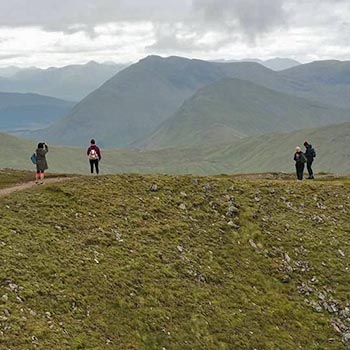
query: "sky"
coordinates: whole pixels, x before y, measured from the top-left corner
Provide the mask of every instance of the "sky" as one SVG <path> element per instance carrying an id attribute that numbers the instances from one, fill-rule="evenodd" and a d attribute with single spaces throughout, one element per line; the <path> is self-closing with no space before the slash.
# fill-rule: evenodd
<path id="1" fill-rule="evenodd" d="M 98 62 L 113 61 L 119 63 L 130 63 L 152 54 L 167 56 L 173 55 L 212 60 L 217 59 L 236 59 L 251 58 L 268 59 L 276 57 L 287 57 L 303 62 L 328 59 L 350 60 L 350 0 L 344 0 L 91 0 L 0 0 L 0 67 L 12 65 L 45 67 L 84 63 L 93 60 Z"/>

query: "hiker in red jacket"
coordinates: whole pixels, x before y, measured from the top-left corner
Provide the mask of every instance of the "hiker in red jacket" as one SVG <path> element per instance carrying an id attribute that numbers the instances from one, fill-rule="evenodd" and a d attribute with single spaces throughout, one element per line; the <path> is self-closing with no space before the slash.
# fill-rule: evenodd
<path id="1" fill-rule="evenodd" d="M 90 170 L 92 175 L 94 171 L 94 167 L 95 165 L 96 173 L 97 174 L 99 174 L 99 162 L 101 159 L 101 153 L 99 148 L 96 144 L 95 140 L 93 138 L 90 142 L 90 146 L 87 150 L 87 155 L 89 159 L 90 165 Z"/>

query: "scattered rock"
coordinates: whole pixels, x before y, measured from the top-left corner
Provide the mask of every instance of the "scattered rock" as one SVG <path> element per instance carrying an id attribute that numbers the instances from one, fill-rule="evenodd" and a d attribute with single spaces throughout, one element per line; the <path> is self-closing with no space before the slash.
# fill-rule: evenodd
<path id="1" fill-rule="evenodd" d="M 184 210 L 186 210 L 186 205 L 182 203 L 182 204 L 179 205 L 179 209 Z"/>
<path id="2" fill-rule="evenodd" d="M 312 220 L 319 224 L 323 223 L 324 221 L 320 216 L 314 215 L 312 218 Z"/>
<path id="3" fill-rule="evenodd" d="M 323 306 L 324 309 L 330 313 L 335 313 L 339 311 L 336 305 L 334 304 L 329 304 L 326 302 L 324 302 L 322 306 Z"/>
<path id="4" fill-rule="evenodd" d="M 307 284 L 305 283 L 303 283 L 297 287 L 300 294 L 306 295 L 310 295 L 314 291 L 312 287 L 311 287 Z"/>
<path id="5" fill-rule="evenodd" d="M 179 246 L 178 244 L 177 249 L 180 253 L 182 253 L 184 249 L 183 248 L 180 244 Z"/>
<path id="6" fill-rule="evenodd" d="M 323 312 L 322 311 L 322 307 L 320 305 L 316 305 L 314 308 L 315 311 L 319 313 Z"/>
<path id="7" fill-rule="evenodd" d="M 18 288 L 18 287 L 19 286 L 14 283 L 9 283 L 9 285 L 8 285 L 11 291 L 16 292 Z"/>
<path id="8" fill-rule="evenodd" d="M 346 332 L 343 336 L 343 342 L 345 343 L 349 343 L 350 341 L 350 332 Z"/>
<path id="9" fill-rule="evenodd" d="M 149 190 L 152 192 L 154 192 L 158 191 L 158 186 L 155 184 L 153 184 L 151 185 Z"/>
<path id="10" fill-rule="evenodd" d="M 233 222 L 234 221 L 229 221 L 228 224 L 229 226 L 233 227 L 233 228 L 238 230 L 239 228 L 240 230 L 240 226 Z"/>
<path id="11" fill-rule="evenodd" d="M 323 302 L 326 298 L 324 294 L 323 293 L 319 293 L 318 297 L 320 301 L 321 299 Z"/>
<path id="12" fill-rule="evenodd" d="M 340 249 L 339 248 L 338 252 L 341 257 L 345 257 L 345 253 Z"/>
<path id="13" fill-rule="evenodd" d="M 249 239 L 249 243 L 251 246 L 253 248 L 257 250 L 258 248 L 254 241 L 251 239 Z"/>
<path id="14" fill-rule="evenodd" d="M 210 185 L 208 184 L 206 185 L 202 188 L 206 191 L 210 191 L 214 188 Z"/>
<path id="15" fill-rule="evenodd" d="M 9 310 L 8 309 L 4 309 L 4 311 L 3 312 L 6 317 L 9 318 L 11 314 Z"/>
<path id="16" fill-rule="evenodd" d="M 185 197 L 187 197 L 187 194 L 184 192 L 180 192 L 180 196 Z"/>
<path id="17" fill-rule="evenodd" d="M 229 207 L 226 214 L 227 216 L 234 217 L 238 214 L 239 210 L 238 208 L 232 205 L 232 206 Z"/>
<path id="18" fill-rule="evenodd" d="M 1 298 L 3 302 L 7 302 L 8 300 L 8 296 L 9 295 L 5 294 L 1 296 L 3 297 Z"/>
<path id="19" fill-rule="evenodd" d="M 287 263 L 290 263 L 292 259 L 291 259 L 287 253 L 285 253 L 285 259 Z"/>
<path id="20" fill-rule="evenodd" d="M 197 179 L 192 179 L 192 184 L 197 185 L 199 184 L 199 180 Z"/>
<path id="21" fill-rule="evenodd" d="M 123 241 L 122 238 L 122 234 L 118 232 L 116 232 L 115 235 L 116 240 L 119 241 Z"/>
<path id="22" fill-rule="evenodd" d="M 38 342 L 38 339 L 34 334 L 31 338 L 32 342 Z"/>

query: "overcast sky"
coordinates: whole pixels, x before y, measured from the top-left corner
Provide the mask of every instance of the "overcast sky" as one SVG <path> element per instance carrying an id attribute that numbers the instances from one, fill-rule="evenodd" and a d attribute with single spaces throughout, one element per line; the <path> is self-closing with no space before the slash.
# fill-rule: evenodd
<path id="1" fill-rule="evenodd" d="M 176 55 L 206 59 L 227 59 L 288 57 L 304 62 L 323 59 L 350 60 L 349 40 L 350 36 L 350 0 L 344 0 L 10 0 L 0 0 L 0 66 L 12 65 L 27 66 L 33 65 L 43 67 L 82 63 L 92 60 L 98 61 L 133 62 L 147 55 L 158 54 L 163 56 Z"/>

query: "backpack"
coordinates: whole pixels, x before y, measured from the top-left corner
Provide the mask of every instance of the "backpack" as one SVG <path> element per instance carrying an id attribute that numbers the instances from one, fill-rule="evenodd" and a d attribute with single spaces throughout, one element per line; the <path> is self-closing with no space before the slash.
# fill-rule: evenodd
<path id="1" fill-rule="evenodd" d="M 37 162 L 37 157 L 36 153 L 33 153 L 31 157 L 30 158 L 33 164 L 36 164 Z"/>
<path id="2" fill-rule="evenodd" d="M 311 154 L 314 159 L 316 156 L 316 152 L 314 148 L 311 149 Z"/>
<path id="3" fill-rule="evenodd" d="M 91 149 L 88 157 L 89 157 L 90 160 L 94 160 L 98 159 L 98 155 L 95 149 Z"/>

